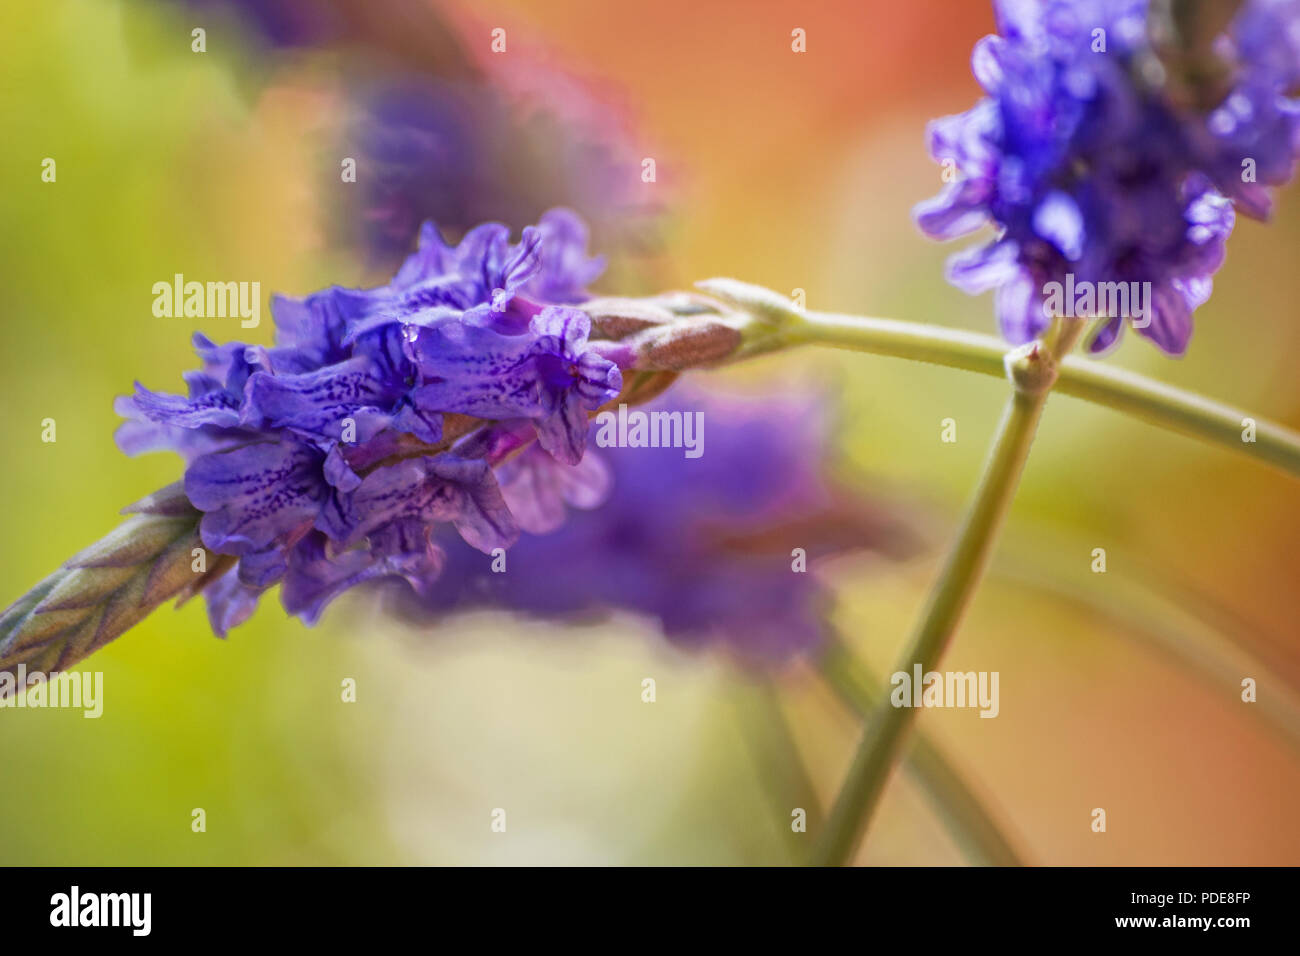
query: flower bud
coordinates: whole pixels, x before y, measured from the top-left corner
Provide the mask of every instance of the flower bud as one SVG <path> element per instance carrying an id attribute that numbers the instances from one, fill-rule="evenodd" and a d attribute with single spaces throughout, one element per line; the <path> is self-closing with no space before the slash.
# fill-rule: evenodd
<path id="1" fill-rule="evenodd" d="M 713 317 L 701 317 L 682 319 L 646 330 L 633 337 L 628 343 L 634 355 L 636 368 L 652 371 L 672 371 L 677 372 L 716 365 L 734 355 L 742 343 L 742 336 L 739 330 Z"/>

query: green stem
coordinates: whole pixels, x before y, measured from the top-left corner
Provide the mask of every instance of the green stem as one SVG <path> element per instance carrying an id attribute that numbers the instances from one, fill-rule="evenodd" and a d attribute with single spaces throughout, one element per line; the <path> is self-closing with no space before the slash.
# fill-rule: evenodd
<path id="1" fill-rule="evenodd" d="M 918 731 L 902 761 L 903 768 L 923 790 L 953 840 L 972 863 L 987 866 L 1023 866 L 1024 861 L 994 816 L 934 742 Z M 863 720 L 873 717 L 873 708 L 880 698 L 874 690 L 875 683 L 841 638 L 832 635 L 822 655 L 821 671 L 830 686 L 847 706 Z"/>
<path id="2" fill-rule="evenodd" d="M 1061 362 L 1056 391 L 1135 416 L 1154 425 L 1238 451 L 1300 477 L 1300 434 L 1276 423 L 1201 396 L 1105 363 L 1069 356 Z M 827 313 L 793 311 L 783 316 L 782 339 L 787 345 L 816 344 L 908 359 L 1001 377 L 1005 344 L 992 336 L 903 321 Z M 1254 442 L 1243 440 L 1248 418 L 1255 422 Z"/>
<path id="3" fill-rule="evenodd" d="M 754 683 L 741 685 L 735 692 L 735 701 L 740 720 L 740 727 L 752 756 L 761 791 L 770 804 L 774 824 L 791 859 L 802 859 L 807 846 L 800 844 L 807 836 L 792 829 L 792 812 L 797 808 L 804 809 L 809 831 L 819 824 L 822 814 L 821 802 L 784 711 L 780 695 L 769 679 L 762 679 Z"/>
<path id="4" fill-rule="evenodd" d="M 1060 368 L 1055 357 L 1066 355 L 1082 331 L 1082 322 L 1056 320 L 1042 343 L 1035 343 L 1006 355 L 1006 370 L 1015 385 L 977 491 L 941 573 L 934 586 L 920 624 L 895 670 L 909 672 L 919 664 L 923 673 L 936 668 L 961 621 L 991 556 L 992 549 L 1016 490 L 1035 435 L 1041 413 Z M 838 866 L 850 861 L 871 818 L 916 715 L 916 707 L 893 707 L 888 694 L 882 695 L 867 726 L 817 848 L 816 862 Z"/>

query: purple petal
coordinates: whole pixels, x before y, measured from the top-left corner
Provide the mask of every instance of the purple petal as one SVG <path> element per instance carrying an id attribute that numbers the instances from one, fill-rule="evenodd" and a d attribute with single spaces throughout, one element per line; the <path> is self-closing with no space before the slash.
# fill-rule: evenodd
<path id="1" fill-rule="evenodd" d="M 432 221 L 426 221 L 420 228 L 417 251 L 407 258 L 394 277 L 392 285 L 399 288 L 409 287 L 428 279 L 442 276 L 455 271 L 457 256 L 455 251 L 444 243 L 436 226 Z"/>
<path id="2" fill-rule="evenodd" d="M 1037 235 L 1053 243 L 1069 261 L 1077 261 L 1082 254 L 1085 232 L 1082 215 L 1075 201 L 1062 191 L 1052 191 L 1040 202 L 1034 213 L 1033 226 Z"/>
<path id="3" fill-rule="evenodd" d="M 430 540 L 427 528 L 417 521 L 398 521 L 377 530 L 372 536 L 369 548 L 333 553 L 328 542 L 318 534 L 307 535 L 292 550 L 281 596 L 286 610 L 312 625 L 317 621 L 328 603 L 345 591 L 371 580 L 392 576 L 404 577 L 418 595 L 429 595 L 446 560 L 443 552 Z"/>
<path id="4" fill-rule="evenodd" d="M 130 419 L 119 426 L 114 436 L 119 447 L 126 455 L 133 456 L 154 451 L 174 451 L 187 461 L 204 454 L 237 444 L 244 444 L 258 436 L 246 430 L 209 427 L 193 429 L 158 423 L 147 418 L 139 408 L 133 396 L 119 396 L 114 403 L 114 409 L 118 415 Z"/>
<path id="5" fill-rule="evenodd" d="M 367 358 L 357 358 L 301 375 L 275 375 L 257 372 L 249 381 L 247 406 L 244 411 L 245 422 L 269 428 L 292 428 L 305 434 L 324 437 L 338 441 L 344 438 L 345 419 L 351 419 L 356 432 L 348 440 L 365 441 L 389 424 L 389 418 L 383 409 L 392 404 L 403 392 L 403 384 L 383 381 L 376 376 L 372 363 Z"/>
<path id="6" fill-rule="evenodd" d="M 432 526 L 416 520 L 404 520 L 391 523 L 371 533 L 369 537 L 371 550 L 382 558 L 382 565 L 386 573 L 403 577 L 417 594 L 423 597 L 429 597 L 445 562 L 445 553 L 434 544 L 431 536 Z"/>
<path id="7" fill-rule="evenodd" d="M 1150 324 L 1146 328 L 1137 330 L 1152 341 L 1163 351 L 1172 356 L 1182 355 L 1186 351 L 1192 332 L 1192 305 L 1182 290 L 1171 285 L 1154 288 L 1152 297 L 1153 301 L 1147 305 L 1152 312 Z"/>
<path id="8" fill-rule="evenodd" d="M 946 272 L 948 280 L 964 292 L 976 294 L 1001 286 L 1022 274 L 1022 268 L 1018 261 L 1018 246 L 1009 240 L 1000 240 L 965 250 L 950 257 L 947 263 Z"/>
<path id="9" fill-rule="evenodd" d="M 203 365 L 203 373 L 218 382 L 220 386 L 233 395 L 240 395 L 250 374 L 264 367 L 266 354 L 264 349 L 239 342 L 233 342 L 217 345 L 201 333 L 195 332 L 192 337 L 192 344 Z"/>
<path id="10" fill-rule="evenodd" d="M 1089 344 L 1088 351 L 1093 354 L 1098 354 L 1111 348 L 1118 340 L 1125 324 L 1125 320 L 1121 317 L 1115 317 L 1099 329 Z"/>
<path id="11" fill-rule="evenodd" d="M 517 419 L 498 422 L 486 427 L 478 429 L 455 446 L 455 457 L 467 459 L 482 459 L 492 466 L 509 462 L 511 455 L 535 441 L 536 431 L 532 421 L 527 419 Z"/>
<path id="12" fill-rule="evenodd" d="M 941 117 L 928 122 L 926 129 L 926 143 L 929 154 L 937 160 L 952 159 L 965 178 L 994 182 L 1000 152 L 998 141 L 1001 135 L 1002 121 L 996 101 L 986 98 L 964 113 Z"/>
<path id="13" fill-rule="evenodd" d="M 539 445 L 561 462 L 568 465 L 576 465 L 582 460 L 589 426 L 586 402 L 575 389 L 564 393 L 555 412 L 535 422 Z"/>
<path id="14" fill-rule="evenodd" d="M 587 296 L 585 288 L 603 272 L 605 265 L 604 257 L 589 258 L 587 253 L 588 231 L 585 224 L 572 210 L 556 208 L 545 212 L 538 223 L 538 231 L 542 238 L 539 270 L 521 288 L 537 298 L 547 302 L 572 303 L 583 301 Z"/>
<path id="15" fill-rule="evenodd" d="M 503 497 L 522 529 L 533 534 L 546 534 L 558 528 L 564 521 L 567 505 L 586 510 L 594 509 L 605 501 L 611 489 L 612 479 L 609 467 L 602 458 L 593 452 L 585 454 L 575 466 L 563 465 L 539 446 L 533 446 L 503 464 L 497 471 Z"/>
<path id="16" fill-rule="evenodd" d="M 469 544 L 487 553 L 498 547 L 509 547 L 517 537 L 518 528 L 504 501 L 491 469 L 486 462 L 442 456 L 408 460 L 371 473 L 351 496 L 349 521 L 352 526 L 350 539 L 355 540 L 393 521 L 410 518 L 426 522 L 450 521 Z"/>
<path id="17" fill-rule="evenodd" d="M 282 578 L 287 568 L 284 551 L 278 547 L 272 547 L 263 551 L 251 552 L 242 555 L 237 564 L 237 578 L 243 585 L 260 591 L 270 586 Z"/>
<path id="18" fill-rule="evenodd" d="M 410 434 L 427 444 L 436 444 L 442 439 L 443 429 L 443 420 L 441 412 L 420 406 L 417 393 L 413 393 L 409 401 L 402 404 L 392 418 L 391 427 L 396 431 Z"/>
<path id="19" fill-rule="evenodd" d="M 330 486 L 344 493 L 353 491 L 361 484 L 361 479 L 350 466 L 343 453 L 342 446 L 335 444 L 330 449 L 326 456 L 322 470 L 323 476 Z"/>
<path id="20" fill-rule="evenodd" d="M 991 95 L 997 95 L 1003 85 L 1005 74 L 1003 59 L 1007 53 L 1007 44 L 1003 38 L 993 35 L 988 35 L 977 41 L 972 56 L 972 72 L 982 88 Z"/>
<path id="21" fill-rule="evenodd" d="M 199 529 L 205 545 L 216 552 L 240 555 L 262 550 L 315 518 L 328 491 L 321 473 L 322 455 L 313 448 L 291 444 L 259 443 L 201 456 L 191 463 L 185 474 L 185 492 L 197 509 L 205 512 Z"/>
<path id="22" fill-rule="evenodd" d="M 218 637 L 225 637 L 228 632 L 248 619 L 256 608 L 263 590 L 244 585 L 240 579 L 237 568 L 230 571 L 206 586 L 203 591 L 211 628 Z"/>
<path id="23" fill-rule="evenodd" d="M 352 325 L 344 340 L 345 345 L 350 344 L 366 334 L 393 326 L 414 325 L 424 327 L 435 327 L 443 323 L 460 320 L 464 310 L 458 305 L 428 305 L 417 297 L 415 301 L 396 301 L 385 303 L 370 314 Z"/>
<path id="24" fill-rule="evenodd" d="M 549 306 L 541 311 L 532 321 L 531 328 L 538 336 L 552 336 L 556 341 L 556 353 L 577 356 L 586 344 L 590 331 L 590 317 L 582 310 L 558 306 Z"/>
<path id="25" fill-rule="evenodd" d="M 234 427 L 240 425 L 239 399 L 223 390 L 208 390 L 194 398 L 152 392 L 137 382 L 135 386 L 134 409 L 151 421 L 183 428 L 197 428 L 205 426 Z"/>
<path id="26" fill-rule="evenodd" d="M 315 365 L 332 364 L 347 357 L 344 340 L 349 324 L 369 312 L 380 295 L 374 292 L 334 286 L 301 298 L 274 295 L 271 302 L 272 315 L 276 326 L 276 341 L 279 346 L 300 350 L 311 356 Z"/>
<path id="27" fill-rule="evenodd" d="M 533 340 L 528 336 L 505 336 L 488 329 L 456 322 L 429 329 L 412 330 L 411 355 L 426 383 L 412 393 L 412 403 L 419 409 L 458 413 L 490 418 L 506 418 L 538 414 L 541 408 L 540 385 L 533 356 Z"/>
<path id="28" fill-rule="evenodd" d="M 1050 323 L 1044 313 L 1041 292 L 1036 283 L 1027 274 L 1023 274 L 998 288 L 995 297 L 995 308 L 1003 335 L 1013 345 L 1023 344 L 1036 338 Z"/>
<path id="29" fill-rule="evenodd" d="M 982 180 L 969 179 L 950 183 L 936 196 L 916 204 L 913 209 L 913 218 L 920 229 L 931 238 L 939 240 L 949 240 L 966 235 L 978 229 L 989 221 L 988 199 L 991 192 L 990 184 Z"/>
<path id="30" fill-rule="evenodd" d="M 515 336 L 524 334 L 529 331 L 533 317 L 543 310 L 541 306 L 516 293 L 499 290 L 494 294 L 490 303 L 477 306 L 464 312 L 462 320 L 465 324 L 490 329 L 502 335 Z"/>
<path id="31" fill-rule="evenodd" d="M 520 287 L 531 279 L 537 272 L 541 264 L 543 233 L 535 227 L 527 227 L 522 231 L 521 241 L 512 251 L 501 268 L 501 273 L 492 289 L 513 290 Z"/>
<path id="32" fill-rule="evenodd" d="M 281 589 L 281 601 L 286 610 L 309 624 L 315 624 L 328 603 L 348 589 L 388 573 L 375 553 L 362 549 L 354 549 L 331 556 L 324 535 L 312 532 L 297 543 L 289 555 L 288 568 Z"/>

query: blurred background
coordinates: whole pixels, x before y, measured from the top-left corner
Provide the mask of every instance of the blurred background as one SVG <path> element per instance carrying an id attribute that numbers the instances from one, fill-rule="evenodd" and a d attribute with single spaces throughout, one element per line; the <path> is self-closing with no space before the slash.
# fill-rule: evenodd
<path id="1" fill-rule="evenodd" d="M 0 601 L 8 602 L 115 523 L 118 508 L 179 476 L 174 456 L 125 457 L 114 447 L 112 399 L 138 380 L 167 391 L 192 364 L 189 332 L 270 343 L 269 294 L 385 282 L 425 216 L 455 233 L 488 218 L 522 228 L 553 204 L 581 211 L 611 263 L 596 292 L 643 295 L 723 274 L 806 295 L 808 306 L 994 331 L 990 297 L 967 298 L 941 279 L 947 248 L 920 237 L 909 208 L 941 185 L 922 143 L 925 120 L 972 104 L 969 49 L 993 24 L 987 3 L 769 0 L 612 5 L 591 0 L 372 0 L 328 3 L 52 0 L 0 9 L 0 111 L 8 127 L 0 160 L 0 280 L 7 295 L 1 342 Z M 313 630 L 286 616 L 272 597 L 225 641 L 212 638 L 201 602 L 161 611 L 80 667 L 104 672 L 104 717 L 86 721 L 78 710 L 0 710 L 0 864 L 787 863 L 816 832 L 791 835 L 784 789 L 800 776 L 782 737 L 788 730 L 821 805 L 830 804 L 861 726 L 805 658 L 762 671 L 716 646 L 685 648 L 665 641 L 652 618 L 620 614 L 578 628 L 484 612 L 423 624 L 380 611 L 372 594 L 341 599 Z M 1061 396 L 1052 400 L 995 563 L 944 666 L 1001 672 L 1001 715 L 981 721 L 972 710 L 925 711 L 918 724 L 1009 833 L 1026 861 L 1045 864 L 1294 864 L 1300 861 L 1299 625 L 1300 501 L 1294 481 L 1253 462 Z M 1006 390 L 993 379 L 862 355 L 798 353 L 708 378 L 754 394 L 819 393 L 830 421 L 832 480 L 908 522 L 924 545 L 903 560 L 849 554 L 814 568 L 834 597 L 829 624 L 879 673 L 890 668 L 981 466 Z M 1132 335 L 1106 359 L 1299 427 L 1300 190 L 1290 191 L 1270 226 L 1241 219 L 1187 357 L 1172 361 Z M 859 862 L 957 865 L 969 861 L 941 812 L 908 777 L 896 774 Z M 173 276 L 262 282 L 263 325 L 153 316 L 151 286 Z M 1259 704 L 1241 703 L 1240 679 L 1258 679 Z M 358 159 L 358 182 L 341 181 L 342 158 Z M 958 441 L 940 443 L 940 421 L 957 420 Z M 1106 548 L 1108 573 L 1091 573 L 1093 548 Z M 490 832 L 493 809 L 508 810 L 507 833 Z M 1091 832 L 1094 807 L 1107 809 L 1107 833 Z M 43 158 L 57 160 L 57 182 L 41 182 Z M 791 52 L 792 29 L 806 30 L 807 53 Z M 42 419 L 56 419 L 57 442 L 41 442 Z M 191 832 L 191 810 L 206 810 L 207 832 Z M 356 703 L 339 700 L 344 679 L 356 680 Z M 656 680 L 656 703 L 641 702 L 644 678 Z M 494 29 L 505 30 L 506 53 L 491 52 Z M 642 159 L 655 159 L 655 182 L 642 182 Z M 204 28 L 206 53 L 192 52 L 194 28 Z"/>

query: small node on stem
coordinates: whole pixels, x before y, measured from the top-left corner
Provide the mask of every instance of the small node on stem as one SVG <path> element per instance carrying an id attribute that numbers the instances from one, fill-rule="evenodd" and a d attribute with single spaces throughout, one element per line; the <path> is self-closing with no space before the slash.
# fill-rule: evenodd
<path id="1" fill-rule="evenodd" d="M 1084 330 L 1084 321 L 1074 318 L 1056 317 L 1040 339 L 1013 349 L 1005 355 L 1004 363 L 1007 375 L 1018 392 L 1032 396 L 1044 394 L 1052 388 L 1058 378 L 1061 359 L 1070 352 Z"/>
<path id="2" fill-rule="evenodd" d="M 1008 352 L 1004 360 L 1007 374 L 1017 391 L 1025 394 L 1036 395 L 1047 391 L 1055 381 L 1057 374 L 1056 367 L 1042 342 L 1033 341 Z"/>

